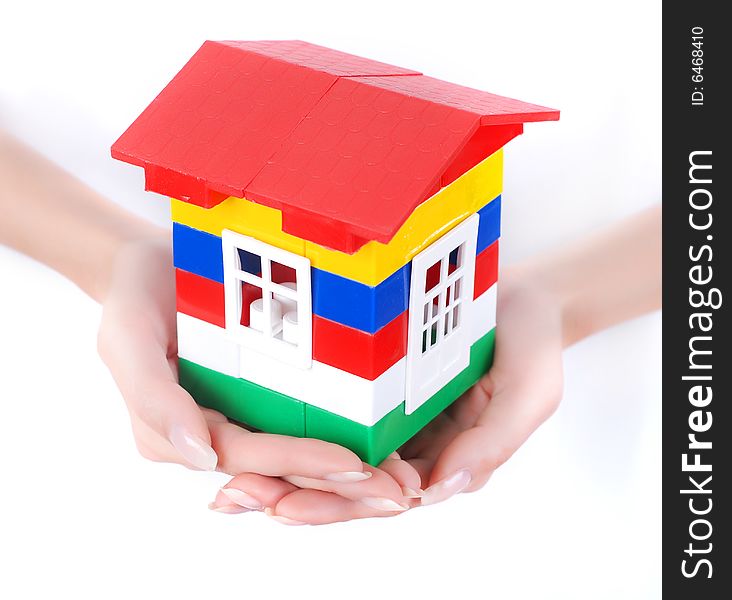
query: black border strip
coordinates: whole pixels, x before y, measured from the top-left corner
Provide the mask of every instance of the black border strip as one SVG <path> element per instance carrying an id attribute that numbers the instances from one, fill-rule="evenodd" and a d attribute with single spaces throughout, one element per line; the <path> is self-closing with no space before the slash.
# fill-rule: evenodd
<path id="1" fill-rule="evenodd" d="M 729 216 L 732 199 L 729 182 L 732 165 L 730 155 L 732 102 L 722 91 L 730 87 L 730 26 L 721 15 L 725 2 L 665 3 L 663 18 L 663 279 L 663 590 L 668 598 L 732 599 L 732 537 L 729 530 L 730 490 L 732 482 L 732 400 L 729 383 L 732 366 L 728 303 L 732 303 L 732 292 L 729 285 L 732 229 Z"/>

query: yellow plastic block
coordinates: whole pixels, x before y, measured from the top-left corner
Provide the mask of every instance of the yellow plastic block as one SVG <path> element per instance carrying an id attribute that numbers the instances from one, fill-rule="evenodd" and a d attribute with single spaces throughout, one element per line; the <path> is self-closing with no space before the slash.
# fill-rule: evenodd
<path id="1" fill-rule="evenodd" d="M 427 246 L 499 195 L 502 189 L 503 153 L 500 149 L 417 207 L 388 244 L 371 241 L 351 255 L 309 242 L 285 233 L 281 229 L 281 215 L 280 211 L 242 199 L 232 197 L 212 208 L 206 209 L 172 199 L 172 220 L 219 236 L 224 228 L 254 237 L 275 246 L 309 258 L 312 266 L 372 286 L 376 285 L 400 268 Z"/>
<path id="2" fill-rule="evenodd" d="M 173 221 L 193 228 L 220 236 L 223 230 L 227 229 L 253 237 L 271 245 L 301 256 L 305 256 L 305 241 L 282 231 L 282 215 L 280 211 L 240 198 L 230 197 L 214 207 L 207 209 L 171 198 L 171 216 Z"/>

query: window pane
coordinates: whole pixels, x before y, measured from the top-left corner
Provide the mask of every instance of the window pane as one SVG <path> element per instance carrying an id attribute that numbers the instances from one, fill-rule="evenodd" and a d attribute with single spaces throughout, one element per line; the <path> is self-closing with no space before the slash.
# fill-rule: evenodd
<path id="1" fill-rule="evenodd" d="M 449 260 L 451 267 L 450 272 L 452 272 L 463 265 L 465 261 L 464 258 L 465 247 L 465 243 L 462 243 L 451 251 L 449 256 Z"/>
<path id="2" fill-rule="evenodd" d="M 282 264 L 275 261 L 271 261 L 271 280 L 275 283 L 291 283 L 296 284 L 297 282 L 296 270 L 293 268 Z M 296 290 L 296 285 L 292 288 Z"/>
<path id="3" fill-rule="evenodd" d="M 425 292 L 428 292 L 436 287 L 440 282 L 440 260 L 434 264 L 427 270 L 426 275 Z"/>
<path id="4" fill-rule="evenodd" d="M 453 266 L 458 267 L 459 253 L 460 246 L 457 247 L 450 252 L 449 259 L 450 265 Z"/>
<path id="5" fill-rule="evenodd" d="M 454 287 L 453 296 L 454 300 L 458 300 L 461 298 L 462 288 L 462 277 L 460 277 L 453 283 Z"/>
<path id="6" fill-rule="evenodd" d="M 249 327 L 250 325 L 250 305 L 256 300 L 262 298 L 262 289 L 249 283 L 241 282 L 241 312 L 240 321 L 241 325 Z"/>
<path id="7" fill-rule="evenodd" d="M 257 255 L 242 249 L 237 249 L 239 257 L 240 265 L 241 270 L 242 270 L 257 276 L 261 275 L 261 258 Z"/>
<path id="8" fill-rule="evenodd" d="M 436 346 L 437 340 L 438 328 L 439 324 L 439 320 L 432 324 L 430 331 L 430 347 Z"/>

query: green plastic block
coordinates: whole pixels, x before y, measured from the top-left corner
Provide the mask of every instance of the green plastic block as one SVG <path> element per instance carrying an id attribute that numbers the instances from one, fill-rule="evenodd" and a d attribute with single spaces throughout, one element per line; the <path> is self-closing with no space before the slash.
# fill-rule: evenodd
<path id="1" fill-rule="evenodd" d="M 490 368 L 493 360 L 495 340 L 495 328 L 472 345 L 469 366 L 459 374 L 418 409 L 410 415 L 405 414 L 403 404 L 395 408 L 374 425 L 369 427 L 310 405 L 305 405 L 306 437 L 321 439 L 342 445 L 350 449 L 360 456 L 362 460 L 372 465 L 377 465 L 413 436 L 466 391 Z"/>
<path id="2" fill-rule="evenodd" d="M 272 433 L 301 437 L 305 437 L 305 416 L 304 403 L 290 397 L 268 389 L 248 381 L 228 376 L 183 359 L 179 359 L 179 384 L 190 393 L 199 405 L 219 411 L 231 419 L 260 430 Z"/>

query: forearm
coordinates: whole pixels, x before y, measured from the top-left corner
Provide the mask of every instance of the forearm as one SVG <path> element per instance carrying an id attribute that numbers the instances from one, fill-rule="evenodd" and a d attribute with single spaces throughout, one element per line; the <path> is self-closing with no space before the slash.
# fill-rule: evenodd
<path id="1" fill-rule="evenodd" d="M 46 264 L 69 278 L 96 300 L 103 298 L 107 285 L 107 275 L 118 250 L 124 243 L 160 234 L 154 226 L 128 213 L 102 197 L 80 181 L 14 138 L 0 131 L 0 241 Z"/>
<path id="2" fill-rule="evenodd" d="M 556 300 L 561 308 L 564 344 L 569 345 L 609 326 L 660 308 L 661 304 L 661 206 L 657 205 L 622 221 L 603 232 L 581 240 L 559 251 L 545 255 L 519 268 L 522 279 L 532 281 Z"/>

